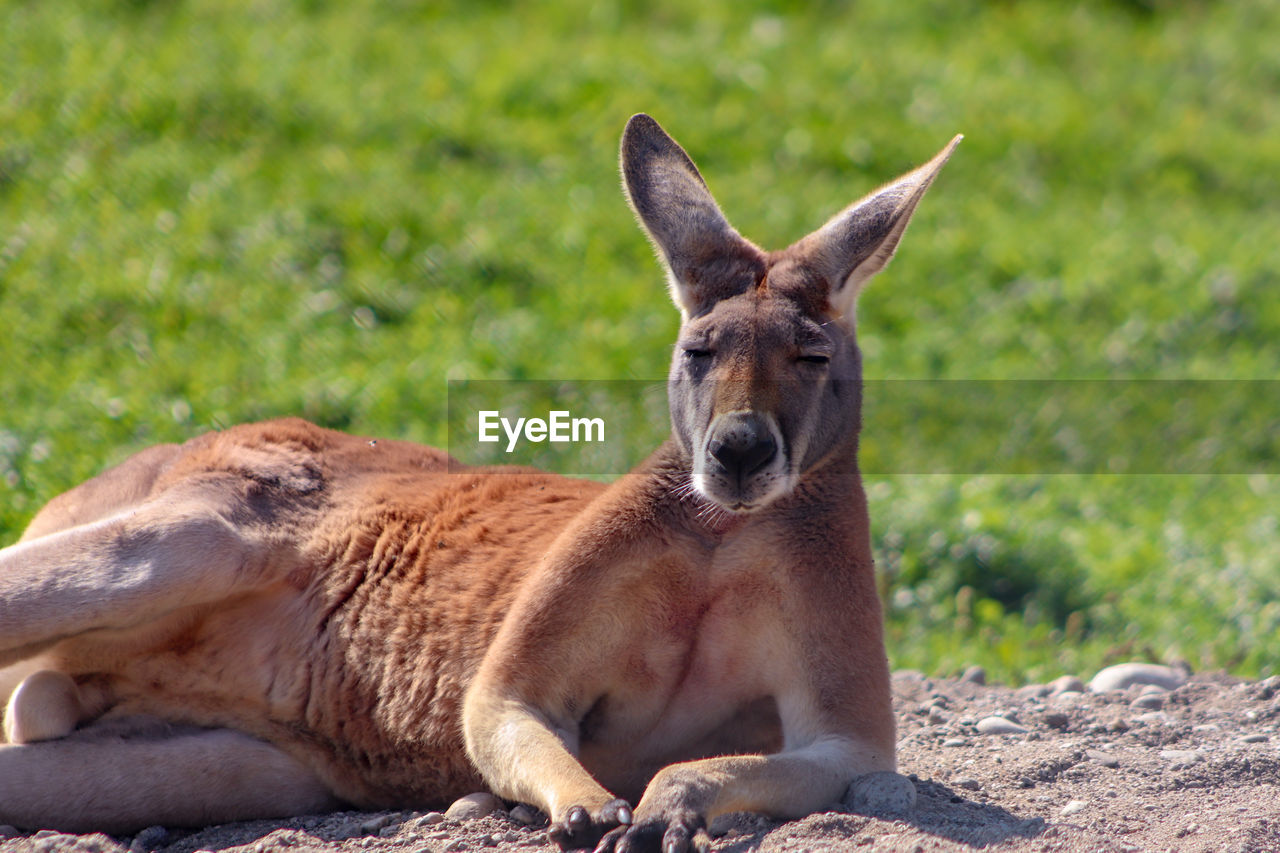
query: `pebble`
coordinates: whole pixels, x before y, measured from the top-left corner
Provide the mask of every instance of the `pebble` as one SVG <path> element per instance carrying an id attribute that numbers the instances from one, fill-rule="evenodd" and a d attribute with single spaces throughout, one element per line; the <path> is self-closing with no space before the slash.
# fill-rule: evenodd
<path id="1" fill-rule="evenodd" d="M 501 804 L 495 796 L 487 792 L 478 792 L 461 797 L 456 801 L 444 812 L 444 817 L 449 820 L 462 821 L 484 817 L 501 809 Z"/>
<path id="2" fill-rule="evenodd" d="M 331 832 L 330 836 L 330 840 L 337 841 L 344 841 L 361 837 L 364 833 L 358 820 L 347 820 Z"/>
<path id="3" fill-rule="evenodd" d="M 1049 685 L 1043 684 L 1030 684 L 1017 689 L 1014 694 L 1016 699 L 1022 702 L 1029 702 L 1049 696 L 1052 691 Z"/>
<path id="4" fill-rule="evenodd" d="M 969 790 L 981 790 L 981 783 L 975 779 L 966 777 L 955 781 L 954 784 L 957 787 Z"/>
<path id="5" fill-rule="evenodd" d="M 1165 703 L 1165 697 L 1163 693 L 1144 693 L 1136 698 L 1130 703 L 1130 707 L 1137 709 L 1152 710 L 1159 710 L 1163 708 Z"/>
<path id="6" fill-rule="evenodd" d="M 1115 755 L 1101 750 L 1094 749 L 1090 749 L 1085 751 L 1085 756 L 1090 760 L 1104 767 L 1114 768 L 1119 766 L 1119 760 Z"/>
<path id="7" fill-rule="evenodd" d="M 428 827 L 442 823 L 445 819 L 444 814 L 438 811 L 429 811 L 415 821 L 415 827 L 422 828 Z"/>
<path id="8" fill-rule="evenodd" d="M 985 685 L 987 680 L 987 674 L 985 669 L 981 666 L 973 665 L 965 669 L 959 680 L 979 685 Z"/>
<path id="9" fill-rule="evenodd" d="M 937 706 L 929 706 L 927 717 L 927 722 L 931 725 L 937 725 L 945 723 L 951 719 L 951 715 Z"/>
<path id="10" fill-rule="evenodd" d="M 1049 683 L 1049 696 L 1058 696 L 1064 693 L 1083 693 L 1085 686 L 1081 679 L 1072 675 L 1064 675 Z"/>
<path id="11" fill-rule="evenodd" d="M 455 853 L 455 851 L 459 851 L 467 849 L 467 843 L 460 839 L 456 839 L 446 844 L 442 849 L 446 853 Z"/>
<path id="12" fill-rule="evenodd" d="M 906 777 L 891 771 L 881 771 L 860 776 L 855 778 L 844 798 L 844 804 L 854 812 L 875 815 L 904 815 L 913 811 L 916 801 L 916 789 L 914 783 Z"/>
<path id="13" fill-rule="evenodd" d="M 1070 718 L 1068 714 L 1060 712 L 1049 712 L 1044 715 L 1043 722 L 1052 729 L 1065 730 L 1070 725 Z"/>
<path id="14" fill-rule="evenodd" d="M 165 845 L 169 837 L 169 831 L 163 826 L 153 825 L 138 832 L 130 844 L 129 849 L 130 853 L 142 853 L 142 851 L 149 851 Z"/>
<path id="15" fill-rule="evenodd" d="M 538 821 L 536 812 L 530 806 L 523 804 L 518 804 L 509 811 L 509 817 L 515 822 L 525 826 L 530 826 Z"/>
<path id="16" fill-rule="evenodd" d="M 980 720 L 977 724 L 977 731 L 981 734 L 1022 734 L 1029 731 L 1026 727 L 1000 716 L 991 716 Z"/>
<path id="17" fill-rule="evenodd" d="M 942 742 L 944 747 L 964 747 L 968 742 L 962 738 L 950 738 Z"/>
<path id="18" fill-rule="evenodd" d="M 362 832 L 371 834 L 377 832 L 390 824 L 395 818 L 395 814 L 385 814 L 372 817 L 364 821 L 359 825 Z"/>
<path id="19" fill-rule="evenodd" d="M 1088 803 L 1081 800 L 1070 800 L 1067 804 L 1063 806 L 1059 813 L 1063 816 L 1068 816 L 1076 814 L 1082 811 L 1088 807 Z"/>
<path id="20" fill-rule="evenodd" d="M 1156 685 L 1169 690 L 1175 689 L 1186 682 L 1186 676 L 1180 671 L 1172 667 L 1146 663 L 1131 662 L 1107 667 L 1098 672 L 1089 682 L 1089 689 L 1096 693 L 1125 689 L 1134 685 Z"/>
<path id="21" fill-rule="evenodd" d="M 1252 733 L 1241 737 L 1240 742 L 1247 744 L 1262 743 L 1266 743 L 1270 741 L 1270 737 L 1266 734 L 1260 733 Z"/>
<path id="22" fill-rule="evenodd" d="M 1191 750 L 1161 750 L 1160 757 L 1171 762 L 1172 769 L 1178 769 L 1189 766 L 1196 763 L 1200 760 L 1200 755 L 1197 751 Z"/>

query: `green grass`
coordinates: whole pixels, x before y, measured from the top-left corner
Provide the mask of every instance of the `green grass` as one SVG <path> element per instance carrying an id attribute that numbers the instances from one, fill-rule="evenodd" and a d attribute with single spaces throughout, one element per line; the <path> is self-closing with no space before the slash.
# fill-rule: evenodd
<path id="1" fill-rule="evenodd" d="M 1280 3 L 1190 2 L 738 2 L 497 4 L 493 3 L 2 2 L 0 10 L 0 534 L 10 542 L 43 501 L 143 446 L 248 419 L 296 413 L 339 428 L 444 443 L 446 379 L 646 379 L 662 376 L 677 323 L 658 270 L 617 189 L 616 138 L 631 112 L 650 111 L 691 151 L 735 226 L 770 248 L 788 244 L 873 186 L 923 161 L 957 131 L 967 138 L 922 206 L 897 261 L 865 293 L 858 316 L 869 378 L 1270 379 L 1280 375 L 1280 52 Z M 1116 658 L 1178 659 L 1246 674 L 1280 671 L 1280 478 L 1273 458 L 1247 476 L 875 476 L 868 483 L 895 665 L 947 673 L 973 662 L 1013 681 L 1088 671 Z M 957 423 L 950 440 L 965 446 L 966 424 Z"/>

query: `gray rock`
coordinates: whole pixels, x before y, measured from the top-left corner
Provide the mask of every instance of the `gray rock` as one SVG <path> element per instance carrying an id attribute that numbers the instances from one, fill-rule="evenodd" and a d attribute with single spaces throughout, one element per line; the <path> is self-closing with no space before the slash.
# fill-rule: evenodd
<path id="1" fill-rule="evenodd" d="M 142 853 L 142 851 L 149 851 L 165 845 L 169 838 L 169 831 L 163 826 L 155 825 L 143 829 L 134 837 L 129 847 L 130 853 Z"/>
<path id="2" fill-rule="evenodd" d="M 1176 668 L 1154 664 L 1132 662 L 1107 667 L 1095 674 L 1088 685 L 1090 690 L 1097 693 L 1126 689 L 1135 685 L 1156 685 L 1171 691 L 1186 682 L 1186 676 Z"/>
<path id="3" fill-rule="evenodd" d="M 968 667 L 961 676 L 961 680 L 967 682 L 979 685 L 985 685 L 987 677 L 985 669 L 980 666 L 974 665 Z"/>
<path id="4" fill-rule="evenodd" d="M 1046 684 L 1029 684 L 1015 690 L 1015 698 L 1022 702 L 1034 701 L 1049 696 L 1052 691 L 1051 687 Z"/>
<path id="5" fill-rule="evenodd" d="M 1051 728 L 1058 730 L 1064 730 L 1068 728 L 1070 724 L 1070 716 L 1064 712 L 1047 712 L 1042 719 L 1044 723 Z"/>
<path id="6" fill-rule="evenodd" d="M 1076 814 L 1084 810 L 1088 807 L 1088 803 L 1081 800 L 1072 800 L 1063 806 L 1059 813 L 1063 816 L 1068 816 Z"/>
<path id="7" fill-rule="evenodd" d="M 1189 766 L 1198 762 L 1201 757 L 1197 751 L 1191 750 L 1164 750 L 1160 752 L 1160 757 L 1170 762 L 1171 769 L 1178 769 Z"/>
<path id="8" fill-rule="evenodd" d="M 1069 692 L 1080 693 L 1084 691 L 1085 686 L 1081 679 L 1072 675 L 1064 675 L 1049 683 L 1050 693 L 1051 696 L 1057 696 Z"/>
<path id="9" fill-rule="evenodd" d="M 1130 703 L 1130 707 L 1137 709 L 1150 710 L 1159 710 L 1163 708 L 1165 703 L 1165 697 L 1163 693 L 1143 693 Z"/>
<path id="10" fill-rule="evenodd" d="M 1026 727 L 1000 716 L 991 716 L 980 720 L 977 724 L 977 731 L 981 734 L 1022 734 L 1029 731 Z"/>
<path id="11" fill-rule="evenodd" d="M 1267 734 L 1261 733 L 1253 733 L 1245 735 L 1240 738 L 1240 742 L 1245 744 L 1266 743 L 1270 742 L 1270 738 Z"/>
<path id="12" fill-rule="evenodd" d="M 430 811 L 421 816 L 414 822 L 416 827 L 420 828 L 424 828 L 436 825 L 442 823 L 445 819 L 444 814 L 438 811 Z"/>
<path id="13" fill-rule="evenodd" d="M 968 742 L 962 738 L 949 738 L 942 743 L 943 747 L 964 747 Z"/>
<path id="14" fill-rule="evenodd" d="M 390 824 L 395 819 L 396 815 L 392 814 L 375 815 L 367 819 L 360 824 L 360 828 L 363 833 L 371 834 L 379 831 Z"/>
<path id="15" fill-rule="evenodd" d="M 531 826 L 537 822 L 537 814 L 535 810 L 529 806 L 524 804 L 518 804 L 509 811 L 509 817 L 515 822 L 525 826 Z"/>
<path id="16" fill-rule="evenodd" d="M 890 771 L 883 771 L 863 775 L 855 778 L 844 798 L 844 805 L 856 813 L 880 816 L 889 815 L 902 816 L 914 810 L 917 795 L 914 783 L 906 777 Z"/>
<path id="17" fill-rule="evenodd" d="M 449 820 L 461 821 L 475 819 L 487 816 L 501 809 L 501 804 L 495 796 L 487 792 L 478 792 L 459 798 L 444 812 L 444 817 Z"/>
<path id="18" fill-rule="evenodd" d="M 1119 761 L 1117 757 L 1110 753 L 1100 750 L 1090 749 L 1085 752 L 1086 757 L 1093 762 L 1105 767 L 1114 768 L 1119 766 Z"/>

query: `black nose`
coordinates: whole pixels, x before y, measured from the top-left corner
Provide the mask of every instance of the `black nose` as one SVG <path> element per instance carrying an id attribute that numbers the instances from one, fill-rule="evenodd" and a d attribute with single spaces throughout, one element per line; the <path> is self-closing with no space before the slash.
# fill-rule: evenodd
<path id="1" fill-rule="evenodd" d="M 721 421 L 708 444 L 708 451 L 723 467 L 728 475 L 740 480 L 750 476 L 765 467 L 777 454 L 777 444 L 763 419 L 753 414 L 727 417 Z"/>

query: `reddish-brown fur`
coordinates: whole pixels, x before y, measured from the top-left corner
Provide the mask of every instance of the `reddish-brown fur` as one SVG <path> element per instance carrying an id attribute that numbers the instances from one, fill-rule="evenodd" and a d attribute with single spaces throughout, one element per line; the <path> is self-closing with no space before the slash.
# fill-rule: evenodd
<path id="1" fill-rule="evenodd" d="M 844 212 L 788 251 L 765 254 L 728 227 L 688 156 L 647 117 L 637 116 L 623 138 L 623 165 L 630 199 L 666 263 L 684 320 L 670 383 L 674 435 L 634 471 L 608 486 L 521 469 L 459 469 L 441 451 L 391 440 L 353 437 L 292 419 L 242 426 L 145 452 L 49 503 L 17 545 L 0 552 L 0 667 L 11 745 L 0 747 L 0 824 L 124 830 L 159 822 L 195 823 L 353 804 L 364 807 L 428 806 L 483 787 L 548 811 L 559 844 L 622 850 L 705 847 L 705 822 L 722 811 L 751 809 L 795 817 L 837 799 L 857 773 L 894 769 L 894 733 L 865 502 L 856 463 L 860 365 L 851 322 L 853 291 L 887 262 L 920 197 L 950 151 Z M 149 778 L 121 781 L 112 769 L 125 758 L 164 768 Z M 190 776 L 235 780 L 191 790 Z M 76 782 L 49 782 L 75 768 Z"/>

